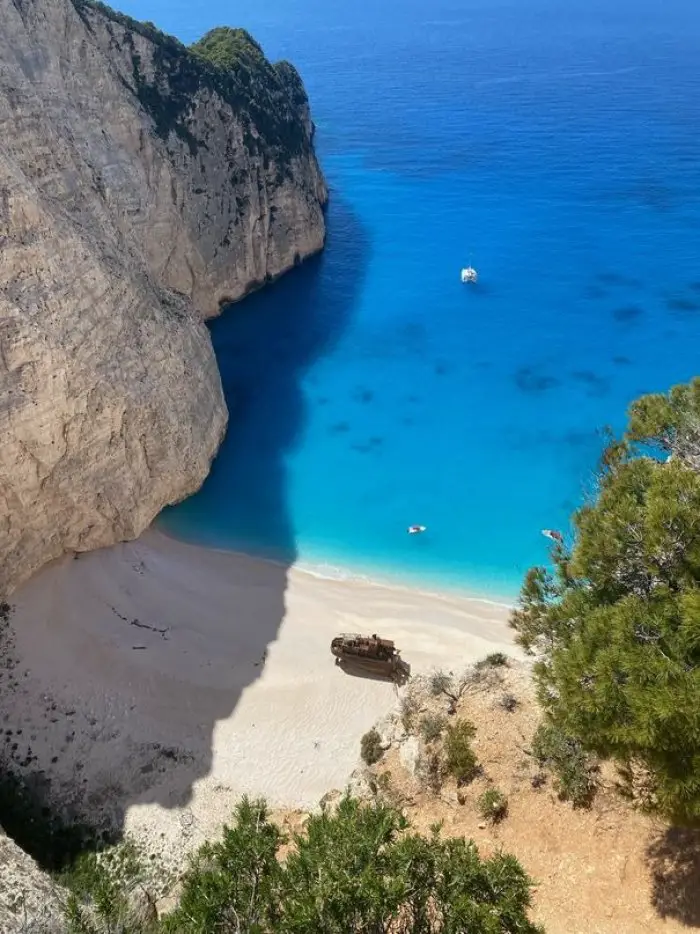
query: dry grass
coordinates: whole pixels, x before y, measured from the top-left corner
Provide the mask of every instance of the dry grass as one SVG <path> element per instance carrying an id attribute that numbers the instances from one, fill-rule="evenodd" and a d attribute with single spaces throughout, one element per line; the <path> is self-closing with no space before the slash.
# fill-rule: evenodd
<path id="1" fill-rule="evenodd" d="M 470 686 L 458 704 L 457 717 L 466 717 L 477 727 L 473 747 L 483 770 L 470 785 L 458 790 L 453 780 L 447 780 L 438 796 L 421 787 L 418 780 L 407 772 L 396 749 L 389 750 L 377 771 L 391 773 L 390 788 L 382 793 L 403 808 L 415 828 L 427 833 L 434 822 L 444 820 L 444 834 L 471 836 L 485 856 L 500 848 L 515 853 L 535 881 L 534 914 L 549 934 L 674 934 L 700 928 L 700 832 L 672 830 L 637 812 L 615 792 L 616 772 L 607 766 L 600 773 L 600 789 L 590 809 L 576 809 L 558 798 L 551 775 L 538 787 L 540 768 L 528 751 L 539 717 L 528 674 L 512 662 L 510 667 L 490 669 L 487 677 Z M 479 799 L 488 788 L 496 786 L 508 799 L 507 817 L 494 824 L 484 820 L 479 811 Z M 425 701 L 432 714 L 444 713 L 444 700 L 432 698 Z M 505 710 L 503 697 L 516 697 L 517 706 Z"/>

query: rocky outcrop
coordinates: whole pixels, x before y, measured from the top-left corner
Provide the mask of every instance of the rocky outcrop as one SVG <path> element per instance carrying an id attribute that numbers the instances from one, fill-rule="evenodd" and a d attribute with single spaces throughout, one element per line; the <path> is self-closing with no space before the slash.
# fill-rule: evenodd
<path id="1" fill-rule="evenodd" d="M 242 31 L 230 32 L 235 56 L 226 67 L 218 67 L 155 30 L 85 0 L 0 0 L 0 473 L 0 594 L 5 594 L 45 562 L 68 551 L 88 550 L 138 535 L 164 506 L 192 494 L 204 479 L 225 430 L 226 410 L 209 336 L 202 320 L 322 247 L 325 186 L 313 152 L 308 102 L 296 70 L 286 63 L 270 66 L 255 43 Z"/>
<path id="2" fill-rule="evenodd" d="M 61 907 L 61 895 L 48 874 L 41 871 L 33 859 L 15 844 L 0 827 L 0 930 L 5 934 L 64 934 L 65 929 Z"/>

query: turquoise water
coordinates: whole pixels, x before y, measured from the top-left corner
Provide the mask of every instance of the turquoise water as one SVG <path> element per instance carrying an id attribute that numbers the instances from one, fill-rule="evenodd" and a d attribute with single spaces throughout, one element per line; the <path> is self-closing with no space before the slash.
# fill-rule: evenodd
<path id="1" fill-rule="evenodd" d="M 241 1 L 232 8 L 218 0 L 201 9 L 178 0 L 128 0 L 123 8 L 189 41 L 224 21 L 251 29 L 272 58 L 291 57 L 305 78 L 318 128 L 317 148 L 331 188 L 326 254 L 233 308 L 211 326 L 232 413 L 229 434 L 203 491 L 161 518 L 168 531 L 199 542 L 430 585 L 453 586 L 507 598 L 517 592 L 524 569 L 548 555 L 542 526 L 566 528 L 570 512 L 590 490 L 605 423 L 620 429 L 629 400 L 700 372 L 700 173 L 697 48 L 700 4 L 683 1 L 597 0 L 448 0 L 339 4 L 310 0 Z M 470 258 L 480 271 L 477 287 L 461 286 L 458 271 Z M 404 534 L 411 522 L 429 526 L 424 537 Z"/>

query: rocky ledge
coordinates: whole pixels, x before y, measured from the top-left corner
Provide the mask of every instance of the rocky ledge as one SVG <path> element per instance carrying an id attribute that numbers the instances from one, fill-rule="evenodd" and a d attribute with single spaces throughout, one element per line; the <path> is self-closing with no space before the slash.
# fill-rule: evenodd
<path id="1" fill-rule="evenodd" d="M 204 319 L 323 247 L 326 188 L 313 151 L 313 130 L 306 93 L 295 69 L 289 63 L 269 64 L 258 45 L 243 30 L 215 30 L 190 49 L 155 29 L 88 0 L 0 0 L 0 487 L 0 595 L 5 595 L 44 563 L 67 552 L 79 552 L 137 536 L 165 505 L 182 499 L 200 487 L 225 430 L 227 414 L 216 364 Z"/>

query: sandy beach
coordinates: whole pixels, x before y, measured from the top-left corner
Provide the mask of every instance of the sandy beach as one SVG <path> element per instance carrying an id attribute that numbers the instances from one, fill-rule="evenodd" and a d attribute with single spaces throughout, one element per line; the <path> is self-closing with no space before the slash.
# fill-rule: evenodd
<path id="1" fill-rule="evenodd" d="M 441 667 L 458 671 L 492 651 L 514 652 L 505 606 L 454 596 L 440 596 L 363 582 L 327 580 L 297 569 L 180 543 L 152 529 L 138 541 L 56 562 L 39 573 L 13 597 L 13 611 L 1 645 L 5 664 L 0 678 L 5 751 L 23 771 L 81 809 L 102 810 L 113 821 L 171 848 L 196 842 L 222 824 L 240 793 L 263 795 L 275 807 L 312 808 L 329 789 L 343 787 L 359 761 L 359 740 L 364 732 L 397 704 L 399 690 L 392 683 L 348 675 L 332 663 L 329 640 L 341 631 L 375 632 L 395 640 L 414 674 Z"/>

